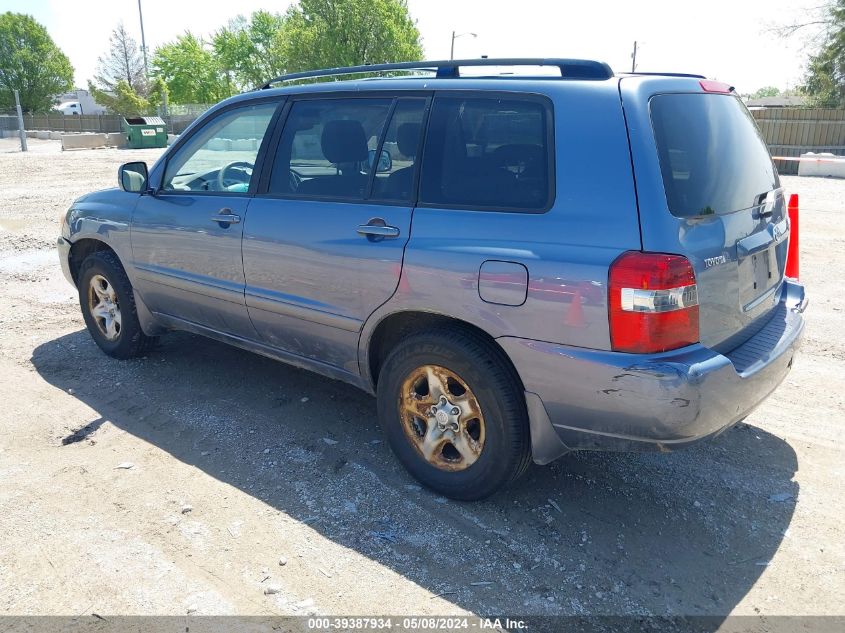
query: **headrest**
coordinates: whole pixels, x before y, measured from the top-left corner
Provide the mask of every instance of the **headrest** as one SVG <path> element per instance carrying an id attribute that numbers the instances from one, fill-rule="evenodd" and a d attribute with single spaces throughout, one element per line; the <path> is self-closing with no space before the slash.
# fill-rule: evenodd
<path id="1" fill-rule="evenodd" d="M 368 150 L 366 136 L 362 124 L 356 120 L 332 120 L 325 123 L 323 129 L 321 137 L 321 145 L 323 153 L 327 160 L 334 164 L 358 162 L 367 160 Z"/>
<path id="2" fill-rule="evenodd" d="M 410 158 L 414 158 L 417 151 L 421 128 L 421 123 L 408 122 L 399 125 L 397 131 L 397 146 L 399 151 L 402 155 Z"/>

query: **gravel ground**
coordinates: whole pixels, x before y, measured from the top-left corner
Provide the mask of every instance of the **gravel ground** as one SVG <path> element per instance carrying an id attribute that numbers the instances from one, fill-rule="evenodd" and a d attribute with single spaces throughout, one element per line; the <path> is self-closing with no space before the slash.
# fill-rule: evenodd
<path id="1" fill-rule="evenodd" d="M 519 484 L 483 503 L 459 504 L 420 489 L 395 461 L 378 433 L 373 399 L 351 387 L 188 334 L 170 334 L 145 358 L 121 363 L 103 356 L 85 332 L 74 291 L 61 276 L 54 248 L 59 216 L 76 195 L 113 184 L 121 161 L 157 158 L 158 150 L 59 151 L 57 142 L 30 140 L 30 154 L 14 153 L 14 138 L 0 141 L 0 400 L 0 613 L 11 614 L 540 614 L 844 614 L 845 598 L 843 399 L 845 388 L 844 314 L 845 266 L 845 181 L 784 177 L 788 191 L 802 194 L 802 271 L 811 299 L 805 346 L 785 384 L 746 421 L 708 443 L 674 454 L 574 454 L 546 467 L 532 467 Z"/>

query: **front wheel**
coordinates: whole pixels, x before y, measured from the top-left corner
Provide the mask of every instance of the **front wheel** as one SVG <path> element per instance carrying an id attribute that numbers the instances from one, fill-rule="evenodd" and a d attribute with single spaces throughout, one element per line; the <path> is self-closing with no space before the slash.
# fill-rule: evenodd
<path id="1" fill-rule="evenodd" d="M 81 265 L 78 283 L 80 305 L 88 331 L 96 343 L 107 355 L 120 359 L 126 359 L 139 355 L 154 343 L 155 339 L 144 334 L 139 323 L 132 286 L 117 256 L 109 251 L 98 251 L 87 257 Z"/>
<path id="2" fill-rule="evenodd" d="M 443 328 L 408 337 L 391 352 L 380 371 L 377 392 L 379 418 L 392 449 L 409 472 L 423 484 L 441 494 L 458 500 L 475 500 L 487 497 L 522 474 L 530 462 L 530 442 L 524 397 L 517 375 L 500 350 L 476 333 L 459 329 Z"/>

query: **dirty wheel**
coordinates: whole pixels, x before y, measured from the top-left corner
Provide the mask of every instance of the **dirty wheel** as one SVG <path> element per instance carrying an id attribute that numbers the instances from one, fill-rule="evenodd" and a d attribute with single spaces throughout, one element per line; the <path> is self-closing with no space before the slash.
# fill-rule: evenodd
<path id="1" fill-rule="evenodd" d="M 518 378 L 502 352 L 495 345 L 472 331 L 451 328 L 433 330 L 405 339 L 388 357 L 379 373 L 378 396 L 379 418 L 393 450 L 408 470 L 425 485 L 444 495 L 461 500 L 473 500 L 486 497 L 521 474 L 528 465 L 530 454 L 528 427 L 523 394 Z"/>
<path id="2" fill-rule="evenodd" d="M 120 305 L 114 288 L 103 275 L 96 274 L 91 277 L 88 286 L 88 308 L 101 334 L 109 341 L 116 341 L 120 334 L 121 324 L 121 318 Z"/>
<path id="3" fill-rule="evenodd" d="M 108 251 L 98 251 L 86 258 L 81 265 L 78 283 L 80 304 L 87 329 L 98 346 L 109 356 L 122 359 L 133 357 L 144 351 L 154 342 L 153 338 L 145 336 L 138 320 L 133 292 L 128 278 L 116 255 Z"/>
<path id="4" fill-rule="evenodd" d="M 483 451 L 485 436 L 485 424 L 477 399 L 465 382 L 452 371 L 436 365 L 424 365 L 412 371 L 403 383 L 399 396 L 400 417 L 407 438 L 428 463 L 442 470 L 451 471 L 467 469 L 475 463 Z"/>

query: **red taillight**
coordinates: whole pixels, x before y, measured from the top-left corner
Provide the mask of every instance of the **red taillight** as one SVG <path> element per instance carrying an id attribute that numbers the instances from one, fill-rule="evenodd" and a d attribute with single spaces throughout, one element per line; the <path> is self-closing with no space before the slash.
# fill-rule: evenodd
<path id="1" fill-rule="evenodd" d="M 688 259 L 679 255 L 630 251 L 618 257 L 611 266 L 609 276 L 609 319 L 612 350 L 621 352 L 642 353 L 662 352 L 688 345 L 699 341 L 699 314 L 697 289 L 694 271 Z"/>

